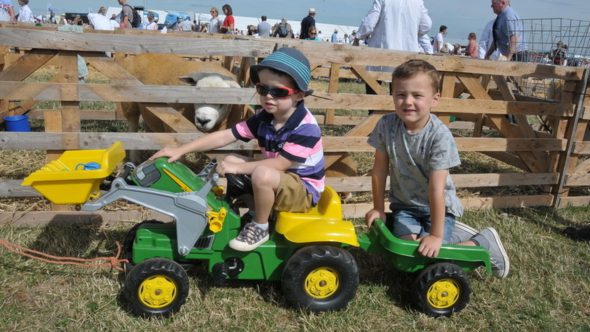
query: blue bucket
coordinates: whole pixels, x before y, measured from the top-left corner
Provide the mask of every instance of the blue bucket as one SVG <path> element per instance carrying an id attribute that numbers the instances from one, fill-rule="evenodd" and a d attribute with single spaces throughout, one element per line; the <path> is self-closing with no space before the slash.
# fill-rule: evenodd
<path id="1" fill-rule="evenodd" d="M 29 117 L 26 115 L 19 115 L 15 116 L 6 116 L 3 118 L 5 122 L 6 127 L 6 131 L 13 132 L 30 132 L 31 130 L 29 122 Z"/>

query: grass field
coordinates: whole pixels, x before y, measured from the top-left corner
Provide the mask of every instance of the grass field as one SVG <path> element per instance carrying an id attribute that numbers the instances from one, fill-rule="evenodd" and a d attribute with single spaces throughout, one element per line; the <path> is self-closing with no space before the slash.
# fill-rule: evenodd
<path id="1" fill-rule="evenodd" d="M 361 272 L 359 289 L 356 296 L 345 310 L 320 314 L 308 314 L 287 307 L 278 284 L 242 282 L 225 287 L 215 287 L 203 268 L 198 266 L 189 271 L 191 285 L 188 300 L 177 315 L 168 319 L 144 319 L 130 316 L 119 296 L 121 288 L 118 273 L 105 270 L 51 265 L 22 258 L 0 248 L 0 331 L 123 330 L 141 331 L 168 328 L 175 330 L 302 331 L 460 330 L 511 331 L 517 330 L 576 331 L 590 331 L 590 243 L 587 238 L 577 239 L 565 231 L 570 227 L 587 227 L 590 208 L 570 208 L 555 211 L 546 209 L 493 210 L 467 213 L 463 221 L 476 227 L 494 226 L 502 236 L 513 266 L 507 279 L 501 280 L 477 272 L 470 275 L 472 294 L 470 303 L 465 310 L 449 318 L 433 319 L 415 310 L 410 301 L 412 276 L 396 271 L 387 264 L 387 256 L 370 255 L 358 250 L 352 250 Z M 115 241 L 122 241 L 128 227 L 102 228 L 98 225 L 56 225 L 39 228 L 0 227 L 0 238 L 51 254 L 84 257 L 111 256 L 114 252 Z M 365 231 L 359 222 L 359 231 Z"/>

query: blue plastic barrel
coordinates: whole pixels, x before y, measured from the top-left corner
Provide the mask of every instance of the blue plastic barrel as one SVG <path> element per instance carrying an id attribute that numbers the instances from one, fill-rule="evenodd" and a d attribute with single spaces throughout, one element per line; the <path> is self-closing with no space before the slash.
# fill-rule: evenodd
<path id="1" fill-rule="evenodd" d="M 30 132 L 31 130 L 29 122 L 29 117 L 26 115 L 18 115 L 14 116 L 6 116 L 3 118 L 5 122 L 6 127 L 6 131 L 13 132 Z"/>

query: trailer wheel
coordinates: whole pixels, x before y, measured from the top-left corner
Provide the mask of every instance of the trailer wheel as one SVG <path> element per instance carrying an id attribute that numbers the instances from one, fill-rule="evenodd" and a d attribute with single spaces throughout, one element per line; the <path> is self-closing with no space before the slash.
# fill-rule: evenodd
<path id="1" fill-rule="evenodd" d="M 355 260 L 349 252 L 340 248 L 329 246 L 309 246 L 299 250 L 288 260 L 282 274 L 282 287 L 284 295 L 289 303 L 295 307 L 314 312 L 337 310 L 344 308 L 355 295 L 358 284 L 358 268 Z"/>
<path id="2" fill-rule="evenodd" d="M 189 282 L 188 277 L 184 269 L 177 263 L 171 260 L 155 258 L 147 260 L 137 265 L 129 272 L 124 284 L 124 293 L 133 314 L 141 316 L 162 316 L 167 317 L 178 311 L 185 302 L 189 291 Z"/>
<path id="3" fill-rule="evenodd" d="M 449 316 L 465 308 L 469 301 L 470 291 L 469 282 L 465 273 L 460 267 L 455 264 L 449 263 L 438 263 L 429 266 L 421 272 L 415 281 L 415 292 L 417 305 L 421 311 L 430 316 L 436 317 L 443 316 Z"/>

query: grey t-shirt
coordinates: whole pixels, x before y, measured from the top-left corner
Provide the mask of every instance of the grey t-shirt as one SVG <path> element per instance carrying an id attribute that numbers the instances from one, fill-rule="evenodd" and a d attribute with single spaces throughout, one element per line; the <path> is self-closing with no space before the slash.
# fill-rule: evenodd
<path id="1" fill-rule="evenodd" d="M 401 209 L 410 207 L 425 211 L 430 211 L 428 192 L 429 174 L 434 170 L 448 169 L 460 165 L 460 160 L 457 147 L 450 131 L 436 116 L 431 114 L 430 120 L 427 124 L 419 133 L 409 134 L 400 118 L 394 112 L 383 117 L 378 123 L 368 139 L 368 143 L 379 151 L 386 152 L 389 158 L 390 194 L 390 201 L 393 208 Z M 463 213 L 463 209 L 450 176 L 448 175 L 445 188 L 445 201 L 446 211 L 459 218 Z"/>

